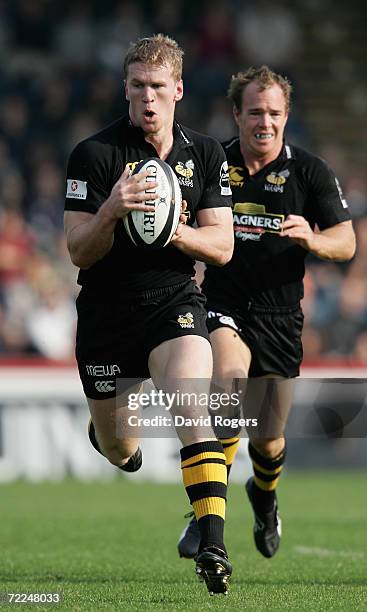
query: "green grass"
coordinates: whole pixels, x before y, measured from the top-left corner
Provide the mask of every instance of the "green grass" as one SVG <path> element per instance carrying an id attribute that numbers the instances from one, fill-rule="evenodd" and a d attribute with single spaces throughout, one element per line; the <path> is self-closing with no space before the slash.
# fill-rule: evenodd
<path id="1" fill-rule="evenodd" d="M 121 477 L 110 483 L 82 483 L 71 481 L 33 485 L 21 482 L 1 486 L 0 569 L 0 590 L 10 592 L 63 592 L 64 602 L 60 606 L 32 605 L 31 610 L 115 610 L 144 612 L 148 610 L 193 611 L 205 610 L 298 611 L 367 611 L 367 498 L 366 473 L 296 473 L 284 475 L 280 490 L 280 503 L 285 535 L 279 552 L 273 560 L 264 559 L 256 552 L 252 540 L 252 516 L 242 486 L 230 485 L 226 540 L 234 570 L 230 595 L 210 598 L 204 585 L 197 582 L 191 561 L 179 559 L 176 550 L 177 538 L 185 523 L 183 515 L 189 508 L 183 487 L 179 485 L 136 484 Z M 19 607 L 2 605 L 1 610 Z"/>

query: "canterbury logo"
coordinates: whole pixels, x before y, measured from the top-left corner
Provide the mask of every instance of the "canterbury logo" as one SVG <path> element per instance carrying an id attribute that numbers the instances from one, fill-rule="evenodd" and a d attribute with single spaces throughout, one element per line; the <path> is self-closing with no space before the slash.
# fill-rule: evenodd
<path id="1" fill-rule="evenodd" d="M 244 170 L 242 167 L 234 166 L 229 166 L 229 177 L 230 185 L 234 187 L 242 187 L 244 183 L 244 175 L 243 177 Z"/>
<path id="2" fill-rule="evenodd" d="M 109 380 L 107 381 L 97 381 L 95 382 L 95 386 L 96 390 L 103 393 L 104 392 L 110 392 L 115 390 L 114 380 Z"/>

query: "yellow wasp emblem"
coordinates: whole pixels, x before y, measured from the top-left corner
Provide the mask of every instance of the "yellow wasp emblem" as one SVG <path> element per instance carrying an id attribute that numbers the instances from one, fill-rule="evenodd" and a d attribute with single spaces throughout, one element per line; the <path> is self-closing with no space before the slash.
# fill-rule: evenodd
<path id="1" fill-rule="evenodd" d="M 181 326 L 186 327 L 192 327 L 194 322 L 194 318 L 192 313 L 190 312 L 188 312 L 184 315 L 179 315 L 177 319 L 177 321 Z"/>
<path id="2" fill-rule="evenodd" d="M 188 161 L 185 165 L 183 163 L 179 161 L 176 166 L 175 169 L 178 174 L 186 178 L 191 178 L 193 175 L 193 170 L 191 166 Z"/>
<path id="3" fill-rule="evenodd" d="M 275 171 L 271 172 L 267 177 L 266 175 L 266 180 L 270 183 L 274 185 L 283 185 L 286 181 L 289 175 L 289 171 L 286 170 L 286 171 L 278 173 L 274 172 Z"/>

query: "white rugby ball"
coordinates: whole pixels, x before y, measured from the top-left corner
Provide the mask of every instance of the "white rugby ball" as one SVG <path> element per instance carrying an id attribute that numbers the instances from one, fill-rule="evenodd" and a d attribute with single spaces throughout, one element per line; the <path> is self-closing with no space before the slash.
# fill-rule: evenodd
<path id="1" fill-rule="evenodd" d="M 177 177 L 171 167 L 165 162 L 158 158 L 148 158 L 139 163 L 134 170 L 133 175 L 142 171 L 150 172 L 146 178 L 146 197 L 145 204 L 154 206 L 155 210 L 150 212 L 135 210 L 129 212 L 123 219 L 126 231 L 135 245 L 140 247 L 161 248 L 168 244 L 177 228 L 181 210 L 182 196 Z M 151 188 L 151 182 L 158 182 L 157 187 Z"/>

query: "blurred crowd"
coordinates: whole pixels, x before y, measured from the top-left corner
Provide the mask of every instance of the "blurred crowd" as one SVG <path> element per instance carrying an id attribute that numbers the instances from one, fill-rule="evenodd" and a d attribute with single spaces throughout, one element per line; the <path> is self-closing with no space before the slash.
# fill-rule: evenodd
<path id="1" fill-rule="evenodd" d="M 186 51 L 184 76 L 185 97 L 176 110 L 180 121 L 223 140 L 236 134 L 229 103 L 225 96 L 230 76 L 239 69 L 264 63 L 288 75 L 295 85 L 294 103 L 286 136 L 294 143 L 307 148 L 312 140 L 312 126 L 305 123 L 297 80 L 297 58 L 304 48 L 303 30 L 291 3 L 270 3 L 266 1 L 223 0 L 198 3 L 191 0 L 159 0 L 155 2 L 126 0 L 78 0 L 61 3 L 50 0 L 14 0 L 10 3 L 0 1 L 0 91 L 0 353 L 1 357 L 41 356 L 56 360 L 70 359 L 73 355 L 75 324 L 76 270 L 69 261 L 63 233 L 64 178 L 67 157 L 76 143 L 126 112 L 123 90 L 122 62 L 130 42 L 141 36 L 164 32 L 176 38 Z M 367 186 L 362 176 L 354 173 L 343 161 L 343 152 L 334 151 L 324 142 L 324 150 L 315 151 L 327 159 L 338 173 L 353 215 L 358 239 L 358 253 L 350 264 L 330 264 L 309 258 L 306 278 L 304 307 L 307 321 L 304 335 L 305 357 L 314 360 L 321 358 L 367 363 Z"/>

